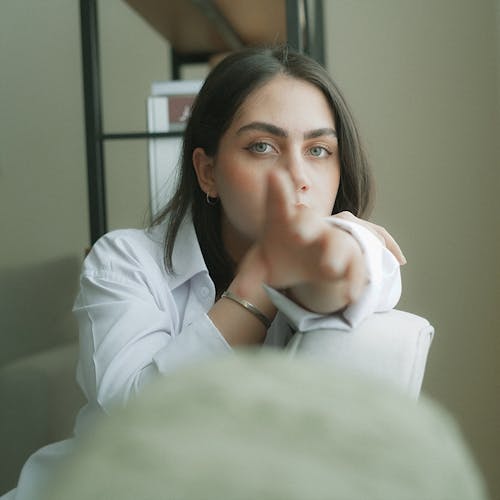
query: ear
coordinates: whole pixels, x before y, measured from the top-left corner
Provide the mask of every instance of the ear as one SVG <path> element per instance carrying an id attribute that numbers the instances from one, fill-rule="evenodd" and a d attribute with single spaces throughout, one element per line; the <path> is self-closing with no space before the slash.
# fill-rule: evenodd
<path id="1" fill-rule="evenodd" d="M 204 192 L 209 196 L 214 198 L 217 197 L 217 191 L 214 173 L 214 159 L 206 154 L 203 148 L 198 147 L 193 151 L 192 160 L 197 177 L 200 188 Z"/>

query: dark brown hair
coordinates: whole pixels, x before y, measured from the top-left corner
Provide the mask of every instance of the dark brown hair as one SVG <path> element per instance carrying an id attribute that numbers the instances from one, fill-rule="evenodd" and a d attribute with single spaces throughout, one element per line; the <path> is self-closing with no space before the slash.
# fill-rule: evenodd
<path id="1" fill-rule="evenodd" d="M 184 135 L 178 182 L 174 195 L 152 224 L 157 224 L 169 217 L 165 240 L 165 262 L 168 270 L 174 273 L 172 258 L 174 243 L 180 226 L 186 215 L 191 215 L 196 232 L 209 273 L 219 293 L 227 287 L 233 278 L 235 266 L 225 250 L 220 232 L 221 210 L 220 203 L 214 206 L 207 204 L 205 194 L 199 187 L 192 160 L 194 148 L 201 147 L 208 156 L 216 156 L 221 137 L 230 126 L 235 115 L 249 94 L 279 74 L 290 76 L 309 82 L 321 90 L 330 105 L 334 118 L 338 139 L 340 167 L 340 183 L 332 214 L 347 210 L 360 217 L 367 216 L 371 207 L 372 193 L 372 181 L 370 171 L 352 115 L 339 89 L 323 67 L 315 61 L 284 46 L 269 48 L 249 48 L 233 53 L 221 61 L 209 74 L 194 103 Z"/>

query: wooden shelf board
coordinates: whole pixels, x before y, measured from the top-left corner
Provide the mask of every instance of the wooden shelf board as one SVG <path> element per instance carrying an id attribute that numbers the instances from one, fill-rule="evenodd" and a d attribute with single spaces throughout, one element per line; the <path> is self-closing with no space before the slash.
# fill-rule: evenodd
<path id="1" fill-rule="evenodd" d="M 228 52 L 231 48 L 218 31 L 217 26 L 204 14 L 202 9 L 192 0 L 123 0 L 149 24 L 166 39 L 179 54 L 210 53 L 214 54 Z M 279 43 L 286 41 L 286 11 L 285 0 L 214 0 L 215 4 L 244 45 L 257 45 Z"/>

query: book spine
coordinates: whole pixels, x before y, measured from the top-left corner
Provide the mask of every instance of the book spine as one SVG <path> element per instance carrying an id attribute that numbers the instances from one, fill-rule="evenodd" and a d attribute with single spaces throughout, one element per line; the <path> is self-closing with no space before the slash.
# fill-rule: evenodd
<path id="1" fill-rule="evenodd" d="M 204 80 L 176 80 L 174 81 L 157 81 L 152 83 L 151 88 L 151 93 L 153 96 L 166 95 L 170 96 L 175 95 L 186 95 L 197 94 L 200 90 Z"/>
<path id="2" fill-rule="evenodd" d="M 154 96 L 156 97 L 149 97 L 147 101 L 147 107 L 148 129 L 149 132 L 167 132 L 170 130 L 169 125 L 169 104 L 168 97 Z"/>

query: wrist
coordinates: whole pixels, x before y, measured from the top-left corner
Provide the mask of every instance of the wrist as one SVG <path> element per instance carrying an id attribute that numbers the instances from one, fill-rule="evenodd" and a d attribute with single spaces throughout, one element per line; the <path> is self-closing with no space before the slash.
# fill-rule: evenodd
<path id="1" fill-rule="evenodd" d="M 272 303 L 264 289 L 263 285 L 266 281 L 268 272 L 266 263 L 262 253 L 258 245 L 253 245 L 241 261 L 236 274 L 228 289 L 238 297 L 251 303 L 268 318 L 272 320 L 276 313 L 276 308 Z"/>
<path id="2" fill-rule="evenodd" d="M 288 289 L 286 295 L 288 298 L 302 307 L 312 312 L 320 314 L 331 314 L 344 310 L 351 302 L 349 283 L 345 280 L 340 280 L 335 282 L 311 283 L 306 283 L 294 286 Z"/>
<path id="3" fill-rule="evenodd" d="M 262 323 L 267 330 L 271 326 L 272 320 L 263 313 L 258 308 L 248 301 L 240 297 L 239 297 L 228 289 L 222 294 L 221 298 L 226 298 L 236 303 L 242 307 L 250 313 Z"/>

